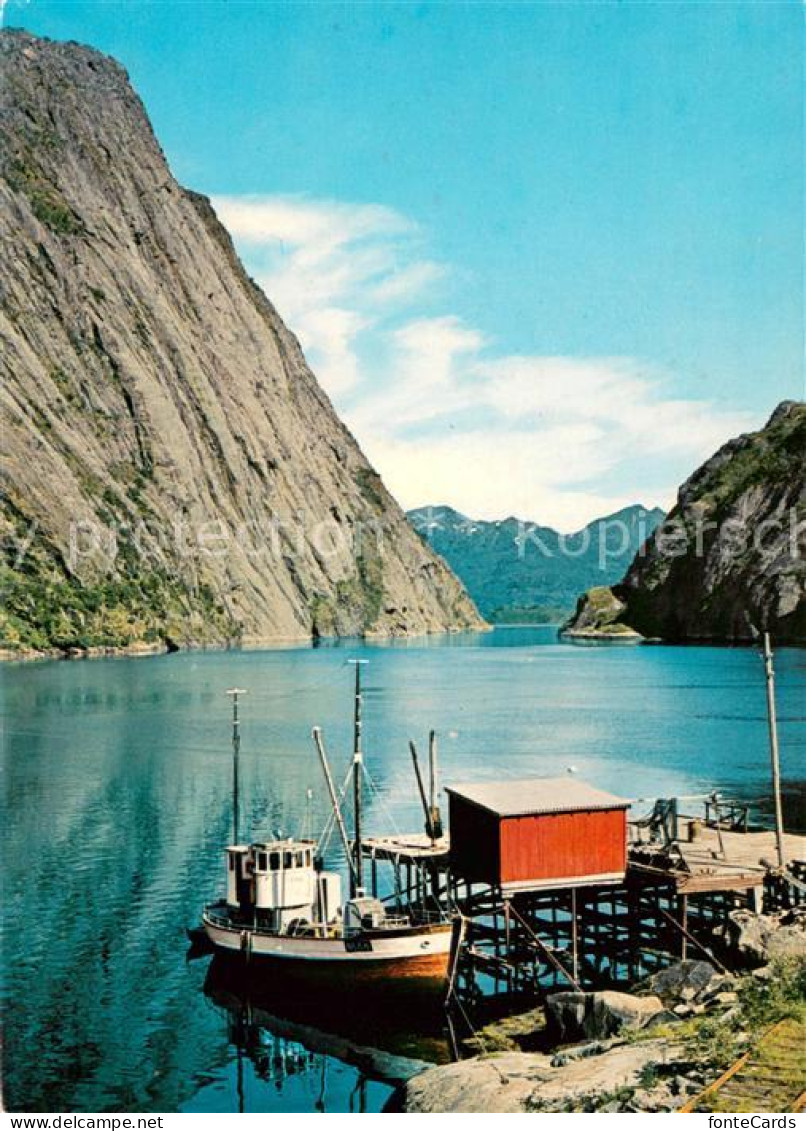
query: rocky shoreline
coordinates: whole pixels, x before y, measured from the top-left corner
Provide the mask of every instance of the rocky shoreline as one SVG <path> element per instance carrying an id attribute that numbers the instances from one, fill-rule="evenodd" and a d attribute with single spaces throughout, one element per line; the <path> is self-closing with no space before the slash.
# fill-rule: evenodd
<path id="1" fill-rule="evenodd" d="M 162 640 L 152 643 L 137 641 L 125 646 L 93 646 L 86 648 L 48 649 L 44 650 L 0 648 L 0 662 L 33 662 L 51 660 L 79 660 L 120 657 L 145 657 L 190 652 L 222 652 L 233 651 L 244 652 L 270 650 L 308 645 L 312 646 L 324 638 L 308 633 L 261 638 L 234 642 L 230 644 L 204 641 L 185 641 L 176 645 Z M 450 626 L 444 629 L 419 633 L 403 633 L 406 639 L 430 639 L 439 636 L 485 633 L 493 630 L 493 625 L 483 624 L 473 628 Z M 392 632 L 364 632 L 359 638 L 369 643 L 402 638 Z M 336 640 L 340 637 L 326 637 L 325 640 Z"/>
<path id="2" fill-rule="evenodd" d="M 779 959 L 740 977 L 718 972 L 708 961 L 685 960 L 653 975 L 631 993 L 561 993 L 547 995 L 543 1017 L 538 1010 L 524 1016 L 523 1026 L 514 1017 L 481 1030 L 472 1044 L 480 1053 L 450 1065 L 435 1066 L 413 1076 L 395 1094 L 386 1110 L 410 1113 L 673 1112 L 696 1097 L 706 1104 L 703 1094 L 726 1067 L 755 1046 L 762 1035 L 784 1017 L 801 1026 L 806 1020 L 806 937 L 802 918 L 798 927 L 797 954 Z M 804 1072 L 803 1065 L 796 1059 L 792 1072 Z M 536 1043 L 542 1047 L 535 1051 L 523 1049 Z"/>

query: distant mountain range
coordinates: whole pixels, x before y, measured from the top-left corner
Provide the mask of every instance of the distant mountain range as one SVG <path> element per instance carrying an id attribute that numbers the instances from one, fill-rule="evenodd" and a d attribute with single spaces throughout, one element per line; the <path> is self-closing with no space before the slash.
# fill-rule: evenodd
<path id="1" fill-rule="evenodd" d="M 408 512 L 408 519 L 426 542 L 444 559 L 463 582 L 483 616 L 494 623 L 547 623 L 565 619 L 574 608 L 580 592 L 598 586 L 606 586 L 622 578 L 640 547 L 666 517 L 662 510 L 636 504 L 594 521 L 573 535 L 563 535 L 554 529 L 511 517 L 498 521 L 474 520 L 445 505 L 421 507 Z"/>

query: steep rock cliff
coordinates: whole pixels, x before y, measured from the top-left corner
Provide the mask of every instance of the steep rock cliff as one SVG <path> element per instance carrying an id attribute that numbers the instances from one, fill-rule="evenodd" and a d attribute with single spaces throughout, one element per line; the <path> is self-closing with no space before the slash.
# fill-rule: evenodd
<path id="1" fill-rule="evenodd" d="M 5 647 L 41 649 L 260 642 L 320 635 L 421 633 L 480 626 L 478 614 L 458 581 L 413 531 L 317 383 L 296 341 L 264 294 L 246 275 L 208 200 L 177 185 L 122 67 L 93 50 L 6 29 L 0 35 L 3 260 L 0 276 L 4 468 L 3 523 L 3 634 Z"/>
<path id="2" fill-rule="evenodd" d="M 644 636 L 673 640 L 751 641 L 755 631 L 769 630 L 779 643 L 806 643 L 806 403 L 783 402 L 763 429 L 729 441 L 681 486 L 676 506 L 634 559 L 623 581 L 611 589 L 608 600 L 601 589 L 585 595 L 565 630 L 568 635 L 614 635 L 631 628 Z"/>

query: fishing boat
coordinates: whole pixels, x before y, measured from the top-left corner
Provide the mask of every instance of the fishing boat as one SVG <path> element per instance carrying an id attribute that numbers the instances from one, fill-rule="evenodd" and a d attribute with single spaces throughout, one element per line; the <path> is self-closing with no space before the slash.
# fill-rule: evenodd
<path id="1" fill-rule="evenodd" d="M 226 848 L 227 868 L 226 897 L 203 908 L 202 927 L 211 945 L 221 952 L 237 953 L 280 975 L 295 974 L 332 981 L 343 979 L 390 983 L 408 979 L 441 983 L 447 974 L 452 938 L 452 923 L 438 907 L 432 911 L 420 906 L 388 905 L 365 889 L 363 879 L 362 822 L 364 771 L 362 728 L 361 662 L 355 662 L 354 738 L 350 777 L 345 786 L 352 791 L 353 837 L 349 838 L 342 810 L 343 798 L 335 788 L 320 728 L 312 731 L 349 869 L 349 899 L 342 901 L 342 875 L 324 869 L 320 841 L 293 837 L 240 843 L 238 812 L 238 766 L 240 743 L 238 708 L 239 689 L 232 689 L 233 705 L 233 842 Z"/>

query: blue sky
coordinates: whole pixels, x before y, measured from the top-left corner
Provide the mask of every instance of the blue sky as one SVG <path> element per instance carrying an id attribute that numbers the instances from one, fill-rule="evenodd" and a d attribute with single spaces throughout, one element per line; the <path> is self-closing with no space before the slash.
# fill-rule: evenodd
<path id="1" fill-rule="evenodd" d="M 501 517 L 512 512 L 572 529 L 601 512 L 637 499 L 668 506 L 676 486 L 717 444 L 742 428 L 759 426 L 781 398 L 803 398 L 803 232 L 802 7 L 799 3 L 409 4 L 94 2 L 8 1 L 4 21 L 51 37 L 79 39 L 115 56 L 128 68 L 178 180 L 211 196 L 251 269 L 294 329 L 337 406 L 404 506 L 448 502 L 476 517 Z"/>

